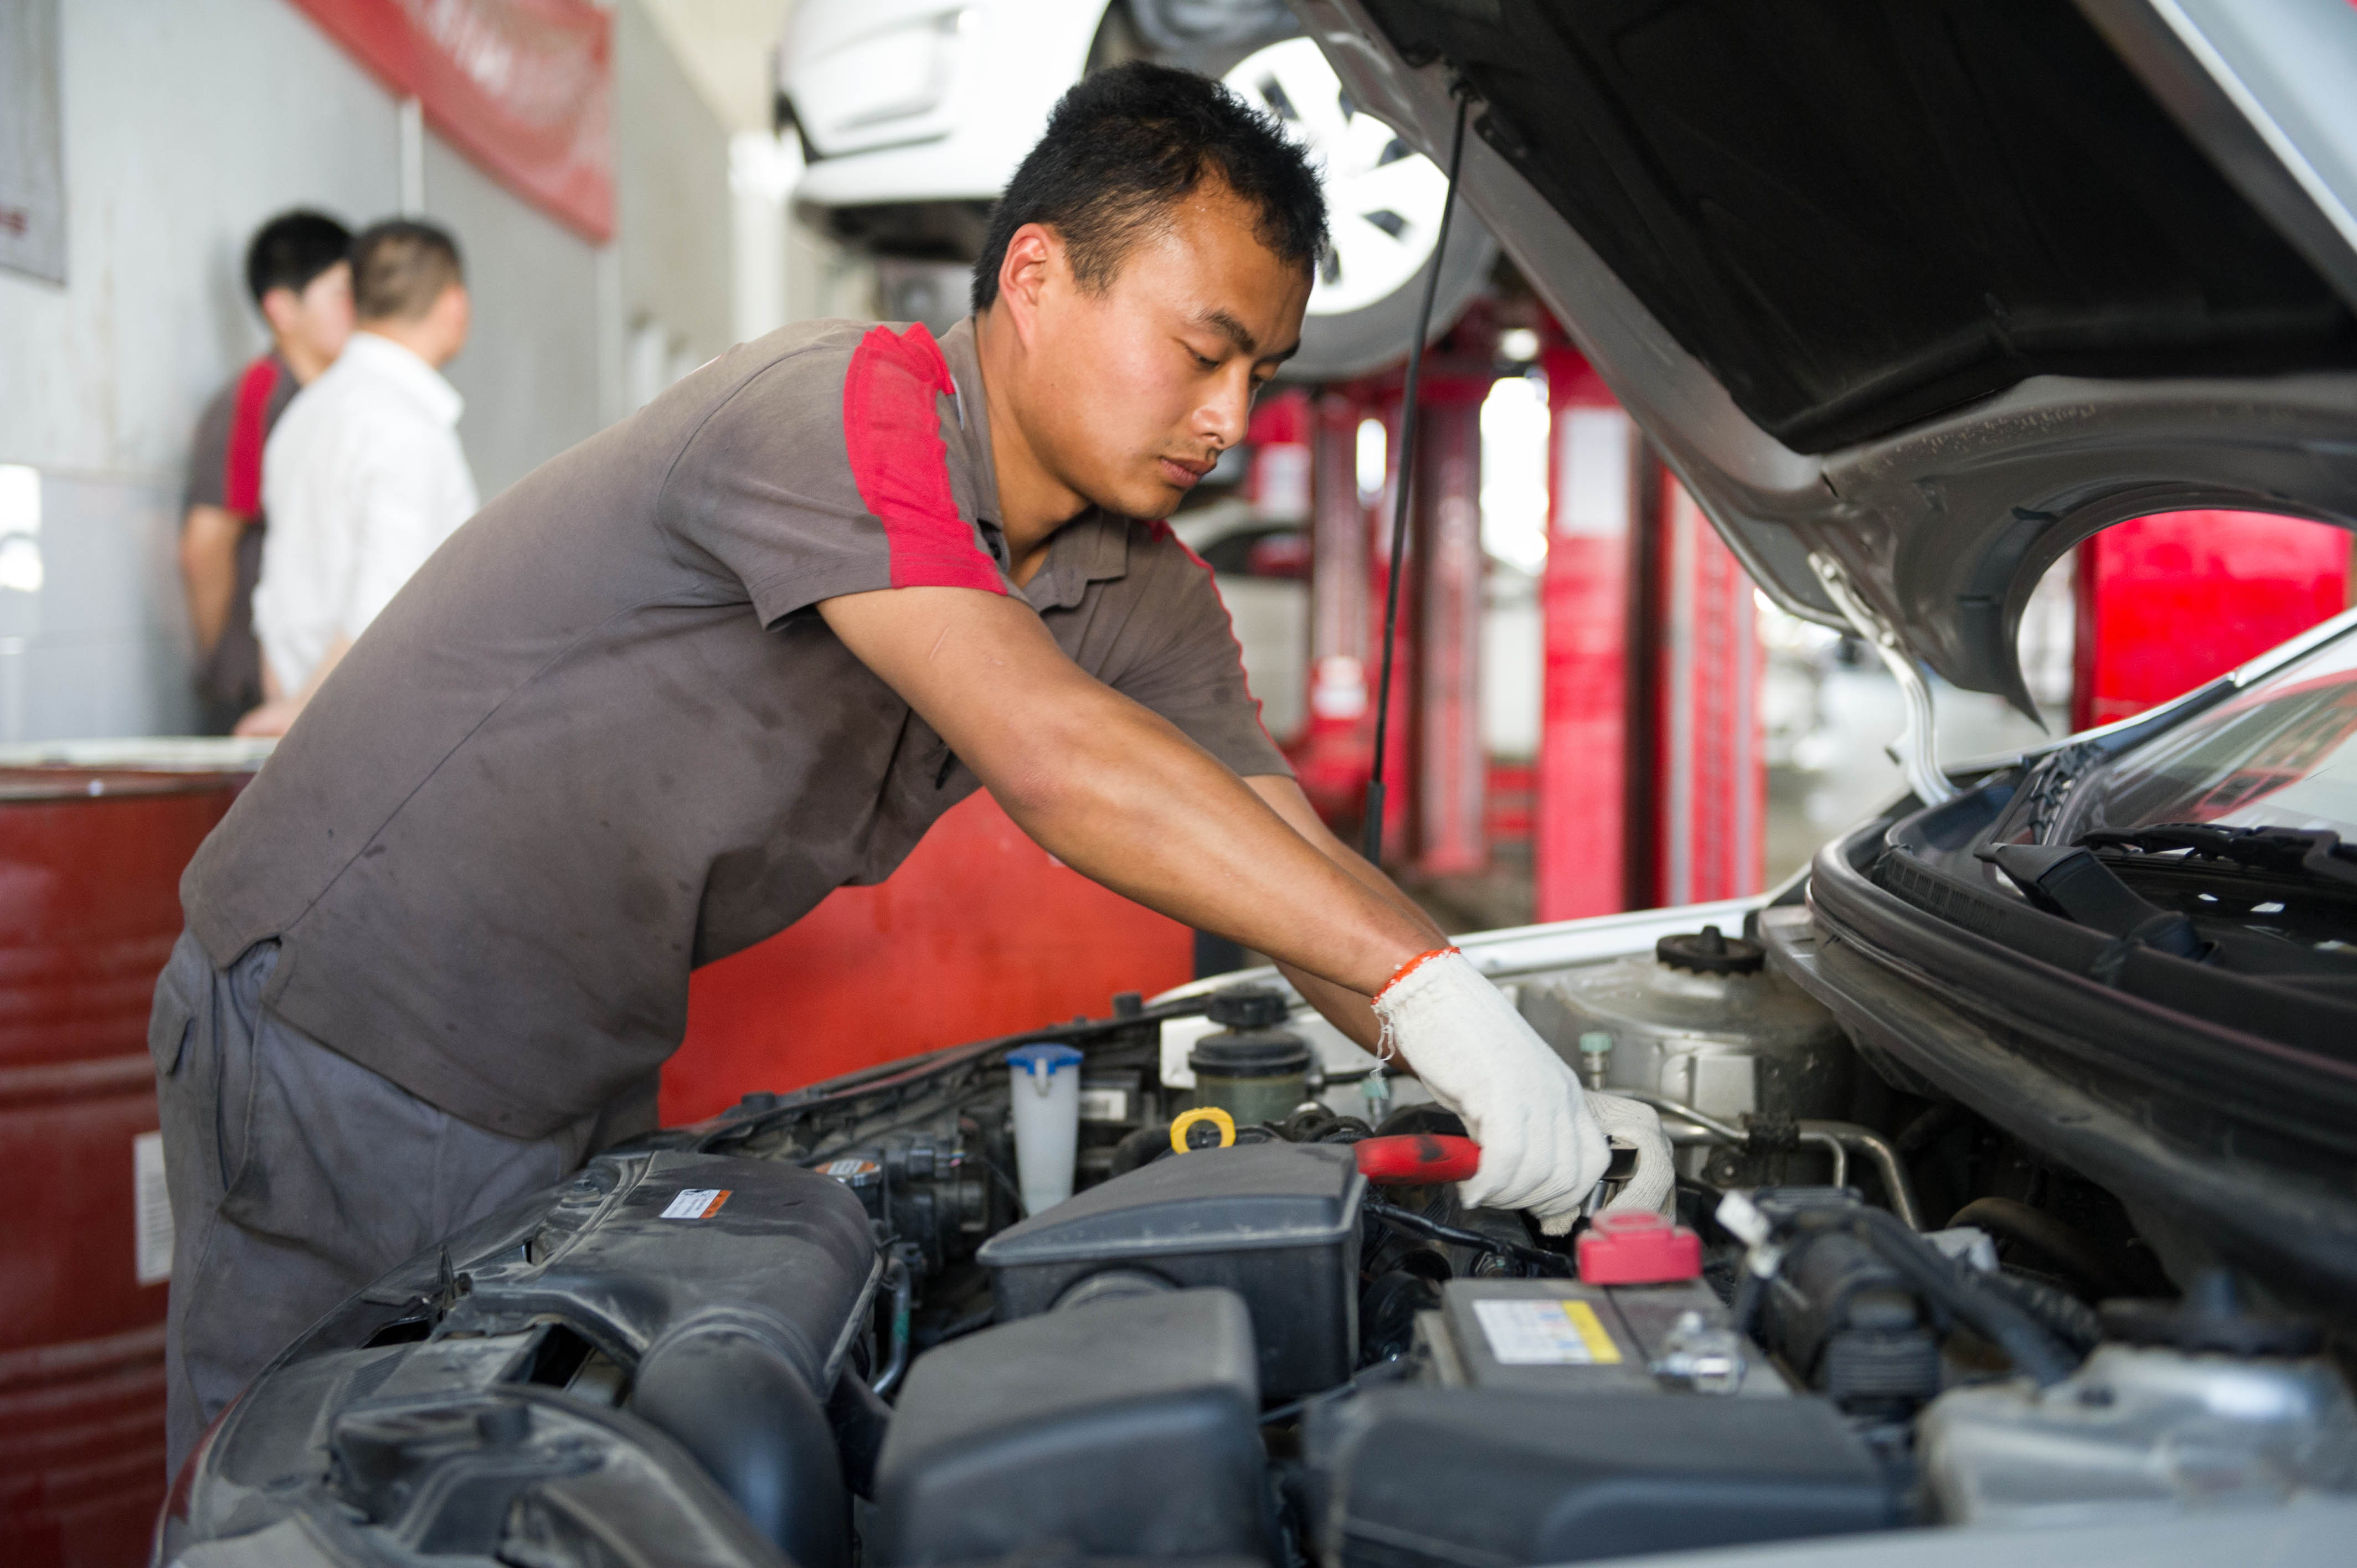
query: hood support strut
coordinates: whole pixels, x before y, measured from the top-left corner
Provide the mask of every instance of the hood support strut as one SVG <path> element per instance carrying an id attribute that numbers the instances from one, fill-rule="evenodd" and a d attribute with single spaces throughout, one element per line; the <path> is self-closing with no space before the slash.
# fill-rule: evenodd
<path id="1" fill-rule="evenodd" d="M 1893 627 L 1855 590 L 1841 564 L 1822 552 L 1811 552 L 1808 562 L 1830 597 L 1861 639 L 1872 648 L 1900 684 L 1905 705 L 1905 725 L 1890 746 L 1911 790 L 1925 807 L 1939 806 L 1955 798 L 1958 792 L 1938 765 L 1932 695 L 1921 667 L 1903 644 Z"/>

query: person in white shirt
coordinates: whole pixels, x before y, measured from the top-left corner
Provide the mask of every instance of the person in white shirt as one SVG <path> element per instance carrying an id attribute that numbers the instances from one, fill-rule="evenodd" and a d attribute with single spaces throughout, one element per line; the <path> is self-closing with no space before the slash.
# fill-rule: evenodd
<path id="1" fill-rule="evenodd" d="M 361 633 L 425 560 L 479 506 L 478 494 L 456 430 L 464 401 L 438 371 L 464 347 L 471 317 L 457 248 L 449 234 L 428 223 L 395 220 L 372 226 L 352 242 L 352 290 L 357 327 L 338 360 L 294 398 L 269 437 L 262 463 L 264 508 L 272 521 L 253 600 L 253 626 L 263 654 L 266 701 L 238 722 L 238 736 L 282 735 Z"/>

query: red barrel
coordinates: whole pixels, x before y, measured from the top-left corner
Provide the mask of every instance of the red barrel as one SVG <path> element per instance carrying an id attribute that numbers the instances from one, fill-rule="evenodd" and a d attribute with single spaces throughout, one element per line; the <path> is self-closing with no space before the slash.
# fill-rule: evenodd
<path id="1" fill-rule="evenodd" d="M 165 1487 L 163 1334 L 171 1227 L 162 1188 L 153 1068 L 145 1039 L 154 985 L 181 926 L 177 887 L 182 869 L 250 775 L 244 772 L 162 772 L 126 768 L 0 768 L 0 1168 L 8 1174 L 8 1201 L 0 1207 L 0 1561 L 16 1568 L 125 1568 L 142 1562 Z"/>

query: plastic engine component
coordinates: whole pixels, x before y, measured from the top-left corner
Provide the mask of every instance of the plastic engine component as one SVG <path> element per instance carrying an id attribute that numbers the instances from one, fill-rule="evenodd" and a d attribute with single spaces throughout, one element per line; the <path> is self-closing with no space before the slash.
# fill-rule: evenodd
<path id="1" fill-rule="evenodd" d="M 277 1522 L 351 1542 L 339 1560 L 378 1562 L 413 1549 L 531 1562 L 763 1565 L 834 1568 L 845 1560 L 847 1512 L 839 1459 L 822 1407 L 866 1318 L 880 1268 L 867 1215 L 856 1194 L 826 1176 L 774 1162 L 663 1151 L 600 1156 L 573 1178 L 510 1207 L 392 1271 L 321 1320 L 242 1394 L 191 1462 L 187 1515 L 165 1520 L 159 1539 L 166 1562 L 206 1541 L 247 1534 Z"/>
<path id="2" fill-rule="evenodd" d="M 1274 1544 L 1265 1496 L 1252 1324 L 1242 1299 L 1231 1291 L 1201 1289 L 1108 1298 L 983 1331 L 935 1349 L 916 1361 L 878 1460 L 872 1561 L 895 1568 L 969 1562 L 1051 1549 L 1090 1557 L 1160 1558 L 1231 1555 L 1269 1560 Z"/>
<path id="3" fill-rule="evenodd" d="M 1918 1452 L 1927 1487 L 1942 1519 L 1951 1523 L 2012 1528 L 2134 1520 L 2197 1510 L 2273 1506 L 2309 1495 L 2357 1491 L 2357 1405 L 2330 1363 L 2318 1359 L 2249 1358 L 2112 1344 L 2101 1347 L 2072 1378 L 2040 1390 L 2022 1380 L 1951 1389 L 1928 1406 L 1918 1426 Z"/>
<path id="4" fill-rule="evenodd" d="M 991 1239 L 976 1255 L 991 1272 L 999 1317 L 1005 1322 L 1043 1313 L 1092 1274 L 1116 1270 L 1151 1274 L 1181 1287 L 1222 1287 L 1235 1291 L 1249 1307 L 1257 1342 L 1259 1385 L 1271 1397 L 1289 1397 L 1330 1388 L 1351 1377 L 1356 1353 L 1361 1200 L 1366 1185 L 1347 1145 L 1269 1143 L 1177 1154 L 1092 1188 Z"/>
<path id="5" fill-rule="evenodd" d="M 1697 1233 L 1652 1212 L 1621 1211 L 1598 1214 L 1577 1244 L 1577 1271 L 1583 1282 L 1598 1285 L 1658 1283 L 1699 1278 L 1702 1273 L 1701 1246 Z"/>
<path id="6" fill-rule="evenodd" d="M 1805 1399 L 1749 1400 L 1641 1393 L 1553 1394 L 1495 1389 L 1392 1388 L 1323 1408 L 1309 1425 L 1309 1460 L 1331 1477 L 1320 1555 L 1334 1568 L 1499 1568 L 1867 1531 L 1897 1522 L 1897 1507 L 1880 1468 L 1830 1404 Z"/>

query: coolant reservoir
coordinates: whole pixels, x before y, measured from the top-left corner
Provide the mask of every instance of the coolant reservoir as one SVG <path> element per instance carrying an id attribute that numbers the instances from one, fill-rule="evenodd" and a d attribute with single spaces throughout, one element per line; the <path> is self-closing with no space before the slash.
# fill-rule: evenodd
<path id="1" fill-rule="evenodd" d="M 1604 1087 L 1649 1090 L 1729 1122 L 1755 1113 L 1776 1117 L 1839 1119 L 1846 1114 L 1852 1050 L 1829 1012 L 1767 967 L 1760 945 L 1706 926 L 1701 932 L 1661 938 L 1652 957 L 1634 957 L 1523 982 L 1520 1008 L 1542 1036 L 1586 1079 L 1600 1054 Z M 1598 1034 L 1609 1036 L 1609 1051 L 1596 1052 Z"/>
<path id="2" fill-rule="evenodd" d="M 1216 992 L 1208 1010 L 1211 1020 L 1227 1027 L 1198 1040 L 1188 1061 L 1195 1076 L 1199 1103 L 1226 1110 L 1239 1127 L 1265 1122 L 1282 1122 L 1307 1097 L 1311 1052 L 1300 1036 L 1282 1027 L 1288 1012 L 1283 994 L 1271 987 L 1238 983 Z"/>

